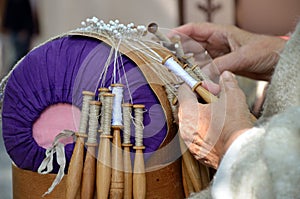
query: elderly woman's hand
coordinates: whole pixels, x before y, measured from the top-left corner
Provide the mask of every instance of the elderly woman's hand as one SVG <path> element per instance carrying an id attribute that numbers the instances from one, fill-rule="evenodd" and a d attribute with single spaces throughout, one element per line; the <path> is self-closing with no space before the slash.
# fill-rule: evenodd
<path id="1" fill-rule="evenodd" d="M 196 52 L 202 46 L 214 60 L 214 64 L 210 64 L 203 67 L 202 69 L 211 79 L 218 78 L 219 74 L 226 70 L 230 71 L 236 74 L 249 77 L 255 79 L 266 80 L 270 80 L 272 74 L 275 66 L 279 58 L 279 54 L 284 47 L 286 41 L 278 37 L 255 34 L 245 31 L 231 25 L 221 25 L 209 23 L 190 23 L 173 29 L 169 36 L 169 38 L 177 34 L 182 35 L 182 43 L 186 52 Z M 194 39 L 194 43 L 190 41 Z"/>
<path id="2" fill-rule="evenodd" d="M 251 116 L 246 103 L 244 94 L 238 86 L 237 82 L 232 73 L 226 71 L 221 75 L 220 82 L 220 86 L 221 90 L 219 100 L 210 104 L 200 104 L 192 91 L 184 84 L 179 90 L 178 98 L 180 103 L 179 110 L 179 127 L 181 136 L 189 149 L 195 158 L 212 167 L 217 168 L 220 160 L 232 142 L 241 134 L 248 129 L 253 127 Z"/>

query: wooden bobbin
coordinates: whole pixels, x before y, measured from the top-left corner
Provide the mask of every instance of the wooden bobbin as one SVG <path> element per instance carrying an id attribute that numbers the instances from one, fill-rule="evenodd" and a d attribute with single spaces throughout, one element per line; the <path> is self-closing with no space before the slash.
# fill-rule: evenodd
<path id="1" fill-rule="evenodd" d="M 130 112 L 126 112 L 125 109 L 128 108 L 131 110 L 132 109 L 133 105 L 129 103 L 124 103 L 122 104 L 123 110 L 123 114 L 124 128 L 124 132 L 123 136 L 124 140 L 122 145 L 123 149 L 123 153 L 124 169 L 124 199 L 132 199 L 133 191 L 133 186 L 132 167 L 131 162 L 130 149 L 133 145 L 130 143 L 130 124 L 131 123 L 127 124 L 125 123 L 125 119 L 131 117 L 131 111 Z M 127 132 L 129 135 L 125 135 L 125 131 L 129 131 L 129 132 Z M 129 140 L 128 143 L 124 143 L 126 139 Z M 125 139 L 125 136 L 128 136 L 127 138 Z"/>
<path id="2" fill-rule="evenodd" d="M 88 137 L 89 136 L 85 133 L 75 132 L 75 137 L 76 135 L 77 139 L 82 138 L 83 138 L 83 139 Z"/>
<path id="3" fill-rule="evenodd" d="M 109 191 L 111 180 L 111 149 L 110 143 L 111 143 L 110 139 L 113 137 L 110 134 L 111 127 L 110 124 L 111 118 L 111 114 L 112 110 L 104 110 L 102 117 L 104 117 L 105 122 L 106 121 L 110 123 L 106 127 L 106 124 L 103 129 L 99 130 L 100 134 L 100 142 L 98 150 L 97 165 L 96 172 L 96 176 L 97 198 L 99 199 L 107 199 L 109 195 Z M 103 102 L 103 106 L 104 106 L 108 105 L 105 103 L 112 103 L 113 99 L 115 95 L 110 93 L 107 93 L 103 94 L 104 99 Z M 112 108 L 112 104 L 110 104 L 109 108 L 111 109 Z M 107 102 L 106 100 L 107 97 Z"/>
<path id="4" fill-rule="evenodd" d="M 111 87 L 124 87 L 124 85 L 120 83 L 114 83 L 116 84 L 111 84 Z"/>
<path id="5" fill-rule="evenodd" d="M 121 145 L 121 139 L 120 132 L 123 127 L 122 124 L 122 118 L 117 118 L 122 115 L 121 105 L 122 101 L 123 90 L 124 85 L 119 83 L 114 83 L 116 84 L 111 84 L 112 89 L 112 93 L 115 94 L 114 103 L 113 101 L 114 108 L 113 106 L 112 123 L 113 136 L 112 151 L 112 172 L 111 181 L 110 194 L 110 198 L 115 199 L 121 199 L 123 198 L 124 190 L 124 182 L 123 161 L 123 157 Z M 119 88 L 118 92 L 115 90 Z M 121 91 L 122 93 L 118 93 Z"/>
<path id="6" fill-rule="evenodd" d="M 164 42 L 167 46 L 171 46 L 172 44 L 172 43 L 168 37 L 166 36 L 161 32 L 159 30 L 158 24 L 154 23 L 150 23 L 147 28 L 148 31 L 153 34 L 159 39 Z"/>
<path id="7" fill-rule="evenodd" d="M 120 132 L 123 127 L 123 126 L 112 125 L 113 133 L 112 153 L 112 174 L 111 179 L 110 198 L 113 199 L 122 199 L 124 194 L 124 181 L 123 162 L 123 157 L 121 145 L 121 139 Z"/>
<path id="8" fill-rule="evenodd" d="M 210 103 L 217 101 L 218 98 L 207 90 L 201 86 L 202 84 L 202 82 L 199 82 L 191 89 L 195 92 L 201 97 L 202 97 L 205 102 Z"/>
<path id="9" fill-rule="evenodd" d="M 101 140 L 100 138 L 99 150 L 97 159 L 96 178 L 97 194 L 97 198 L 102 199 L 107 199 L 109 194 L 109 190 L 111 179 L 111 158 L 110 143 L 110 139 L 112 139 L 112 136 L 108 135 L 103 135 L 103 134 L 100 136 Z"/>
<path id="10" fill-rule="evenodd" d="M 95 159 L 96 153 L 96 147 L 98 146 L 97 142 L 89 142 L 89 139 L 86 143 L 87 149 L 87 151 L 84 164 L 82 181 L 81 194 L 81 198 L 92 199 L 94 198 L 95 189 L 96 169 L 96 157 Z M 101 102 L 97 101 L 90 101 L 90 121 L 92 120 L 91 116 L 92 117 L 98 121 L 97 119 L 101 105 Z M 89 131 L 88 136 L 93 136 L 95 135 L 90 135 L 90 131 L 93 131 L 97 132 L 98 125 L 94 126 L 93 127 L 94 124 L 89 123 Z M 96 111 L 95 115 L 91 115 L 91 110 L 93 107 Z"/>
<path id="11" fill-rule="evenodd" d="M 105 87 L 102 87 L 98 89 L 99 94 L 98 95 L 98 100 L 101 102 L 103 102 L 103 94 L 108 93 L 110 93 L 110 90 L 109 89 Z M 100 129 L 102 129 L 103 123 L 103 117 L 101 117 L 100 120 Z M 102 115 L 104 111 L 104 107 L 102 104 L 101 109 L 101 113 Z"/>
<path id="12" fill-rule="evenodd" d="M 133 148 L 134 149 L 135 149 L 134 171 L 133 176 L 133 197 L 136 199 L 145 199 L 146 197 L 146 184 L 145 165 L 143 151 L 146 148 L 142 145 L 137 145 L 137 141 L 136 144 Z M 133 105 L 133 108 L 136 109 L 143 109 L 146 107 L 145 106 L 141 104 L 140 104 Z M 141 132 L 137 132 L 137 127 L 136 130 L 136 134 L 139 133 L 143 133 Z M 141 125 L 137 123 L 136 123 L 136 125 Z M 136 111 L 135 113 L 135 118 L 136 116 Z"/>
<path id="13" fill-rule="evenodd" d="M 145 107 L 145 105 L 141 104 L 134 104 L 133 107 L 135 109 L 144 109 Z"/>
<path id="14" fill-rule="evenodd" d="M 82 174 L 83 167 L 84 151 L 84 136 L 79 136 L 76 141 L 72 156 L 70 162 L 68 172 L 68 176 L 66 182 L 66 199 L 73 199 L 76 197 L 77 193 L 80 189 Z M 92 100 L 94 96 L 95 96 L 93 92 L 88 91 L 84 91 L 82 92 L 83 96 L 83 102 L 82 107 L 85 106 L 90 106 L 87 103 Z M 87 124 L 84 124 L 84 121 L 88 121 L 87 120 L 88 115 L 83 115 L 85 114 L 81 113 L 81 116 L 79 129 L 83 129 L 82 125 L 86 128 Z M 86 134 L 86 129 L 85 129 L 83 131 L 78 133 L 85 134 Z"/>
<path id="15" fill-rule="evenodd" d="M 191 183 L 193 185 L 193 189 L 197 192 L 201 191 L 203 188 L 202 182 L 201 179 L 200 169 L 198 163 L 199 162 L 195 159 L 187 148 L 182 139 L 180 138 L 179 137 L 181 151 L 182 151 L 183 164 L 185 165 L 185 171 L 187 176 L 189 177 L 185 178 L 187 184 L 189 184 Z M 190 182 L 188 181 L 190 180 Z"/>
<path id="16" fill-rule="evenodd" d="M 105 87 L 100 87 L 102 88 L 98 88 L 99 95 L 98 93 L 99 100 L 100 99 L 100 95 L 101 95 L 105 93 L 109 93 L 111 91 L 109 89 Z"/>
<path id="17" fill-rule="evenodd" d="M 143 146 L 134 146 L 133 149 L 135 149 L 134 172 L 133 170 L 133 194 L 134 198 L 139 199 L 145 199 L 146 197 L 146 182 L 145 167 L 143 151 L 146 148 Z"/>
<path id="18" fill-rule="evenodd" d="M 200 80 L 207 80 L 210 78 L 204 73 L 203 72 L 200 67 L 199 64 L 195 64 L 190 66 L 192 71 L 193 71 Z"/>

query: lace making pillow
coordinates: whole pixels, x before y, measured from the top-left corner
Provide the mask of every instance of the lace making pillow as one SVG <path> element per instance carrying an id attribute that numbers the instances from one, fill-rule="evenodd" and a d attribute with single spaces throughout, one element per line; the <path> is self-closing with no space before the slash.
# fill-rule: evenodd
<path id="1" fill-rule="evenodd" d="M 145 154 L 153 152 L 159 148 L 166 136 L 167 130 L 165 115 L 163 110 L 155 94 L 150 87 L 140 70 L 133 61 L 123 55 L 117 57 L 117 63 L 109 63 L 107 70 L 103 70 L 111 48 L 107 45 L 100 41 L 92 38 L 80 36 L 64 36 L 52 40 L 34 49 L 19 62 L 9 78 L 5 89 L 2 114 L 3 134 L 6 149 L 12 160 L 19 168 L 36 171 L 45 157 L 45 152 L 47 147 L 51 146 L 54 138 L 62 130 L 67 129 L 75 131 L 78 129 L 81 105 L 82 101 L 82 91 L 87 90 L 95 93 L 95 98 L 97 101 L 98 87 L 109 87 L 114 79 L 126 85 L 124 91 L 124 102 L 131 102 L 145 105 L 144 122 L 144 136 Z M 65 141 L 65 148 L 67 163 L 70 161 L 74 145 L 71 139 Z M 55 161 L 53 172 L 57 172 L 58 166 Z M 134 143 L 133 136 L 131 142 Z M 117 66 L 117 70 L 113 69 Z"/>

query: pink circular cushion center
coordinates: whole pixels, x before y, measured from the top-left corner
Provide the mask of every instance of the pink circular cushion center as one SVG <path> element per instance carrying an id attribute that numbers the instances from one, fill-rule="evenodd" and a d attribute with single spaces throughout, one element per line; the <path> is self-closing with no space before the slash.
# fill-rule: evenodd
<path id="1" fill-rule="evenodd" d="M 61 131 L 66 130 L 71 130 L 76 132 L 78 129 L 80 118 L 80 109 L 70 104 L 62 103 L 52 105 L 45 109 L 40 116 L 33 125 L 32 133 L 34 138 L 38 145 L 46 149 L 52 146 L 52 144 L 55 138 Z M 62 140 L 61 142 L 65 144 L 72 143 L 73 139 L 71 137 Z"/>

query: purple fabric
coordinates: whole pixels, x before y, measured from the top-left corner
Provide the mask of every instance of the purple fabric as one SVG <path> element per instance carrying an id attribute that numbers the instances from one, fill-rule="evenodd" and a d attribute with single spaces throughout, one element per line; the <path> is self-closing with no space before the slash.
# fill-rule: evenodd
<path id="1" fill-rule="evenodd" d="M 32 137 L 32 125 L 38 118 L 42 112 L 50 105 L 60 103 L 68 103 L 76 106 L 81 107 L 82 98 L 81 94 L 83 90 L 88 90 L 93 91 L 97 94 L 98 87 L 103 86 L 107 87 L 112 83 L 123 83 L 128 82 L 131 95 L 134 104 L 144 104 L 146 111 L 144 114 L 144 141 L 146 158 L 160 146 L 166 135 L 167 130 L 164 113 L 155 95 L 147 83 L 141 72 L 131 60 L 124 56 L 118 56 L 118 62 L 125 68 L 119 67 L 116 82 L 112 82 L 113 72 L 113 63 L 111 63 L 106 75 L 101 75 L 110 49 L 107 45 L 91 38 L 75 36 L 68 36 L 51 41 L 33 50 L 27 55 L 13 72 L 7 84 L 5 92 L 3 104 L 2 119 L 3 136 L 7 152 L 18 167 L 36 172 L 40 164 L 45 157 L 45 149 L 39 146 Z M 70 160 L 74 144 L 65 145 L 67 162 Z M 124 102 L 130 102 L 129 92 L 126 86 L 124 93 Z M 58 171 L 58 165 L 54 164 L 54 172 Z M 134 137 L 130 140 L 134 143 Z M 99 84 L 104 81 L 104 85 Z"/>

